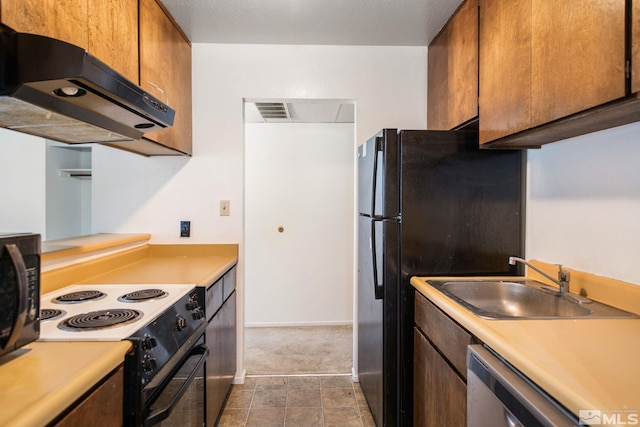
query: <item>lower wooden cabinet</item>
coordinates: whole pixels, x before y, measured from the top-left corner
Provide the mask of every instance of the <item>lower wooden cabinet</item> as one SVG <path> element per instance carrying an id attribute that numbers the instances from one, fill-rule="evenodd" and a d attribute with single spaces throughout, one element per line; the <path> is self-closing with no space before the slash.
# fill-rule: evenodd
<path id="1" fill-rule="evenodd" d="M 415 299 L 414 358 L 413 424 L 417 427 L 456 426 L 466 426 L 467 395 L 466 376 L 466 354 L 468 345 L 480 342 L 418 292 Z"/>
<path id="2" fill-rule="evenodd" d="M 112 427 L 121 426 L 123 422 L 123 367 L 121 366 L 111 374 L 92 392 L 85 398 L 73 407 L 73 409 L 54 425 L 58 427 L 75 427 L 80 426 L 103 427 Z"/>
<path id="3" fill-rule="evenodd" d="M 235 285 L 236 271 L 234 267 L 211 287 L 224 287 L 224 291 L 220 290 L 220 296 L 224 295 L 224 301 L 218 309 L 214 307 L 215 313 L 211 318 L 210 311 L 206 313 L 208 321 L 205 340 L 210 352 L 206 362 L 206 426 L 214 426 L 221 412 L 225 400 L 230 390 L 236 370 L 236 298 Z M 208 305 L 207 310 L 213 307 Z"/>
<path id="4" fill-rule="evenodd" d="M 413 425 L 422 427 L 451 426 L 466 426 L 466 384 L 455 372 L 425 337 L 418 328 L 414 329 L 414 380 L 413 411 L 414 416 Z"/>

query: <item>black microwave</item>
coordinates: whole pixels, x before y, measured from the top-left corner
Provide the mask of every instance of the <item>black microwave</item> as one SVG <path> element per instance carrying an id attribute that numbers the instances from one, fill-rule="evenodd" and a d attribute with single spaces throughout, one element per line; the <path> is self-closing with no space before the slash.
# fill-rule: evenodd
<path id="1" fill-rule="evenodd" d="M 41 238 L 39 234 L 0 234 L 0 356 L 15 350 L 29 343 L 38 339 L 40 327 L 39 321 L 40 295 L 40 266 Z"/>

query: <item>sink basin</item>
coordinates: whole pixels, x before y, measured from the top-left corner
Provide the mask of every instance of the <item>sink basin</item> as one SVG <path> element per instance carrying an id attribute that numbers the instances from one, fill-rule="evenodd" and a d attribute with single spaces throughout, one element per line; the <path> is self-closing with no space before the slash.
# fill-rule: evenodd
<path id="1" fill-rule="evenodd" d="M 428 280 L 428 283 L 453 300 L 466 308 L 479 317 L 491 319 L 530 319 L 589 318 L 628 318 L 639 317 L 634 314 L 600 303 L 588 300 L 584 303 L 579 303 L 569 298 L 560 296 L 550 288 L 539 282 L 531 280 L 513 281 L 469 280 L 445 281 Z"/>

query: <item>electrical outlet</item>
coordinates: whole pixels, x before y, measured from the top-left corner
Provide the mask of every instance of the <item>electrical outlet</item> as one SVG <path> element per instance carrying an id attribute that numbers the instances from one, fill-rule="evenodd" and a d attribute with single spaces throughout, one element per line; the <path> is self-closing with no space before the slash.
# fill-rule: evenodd
<path id="1" fill-rule="evenodd" d="M 180 221 L 180 237 L 190 237 L 190 221 Z"/>
<path id="2" fill-rule="evenodd" d="M 229 216 L 230 214 L 230 201 L 228 200 L 221 200 L 220 203 L 220 216 Z"/>

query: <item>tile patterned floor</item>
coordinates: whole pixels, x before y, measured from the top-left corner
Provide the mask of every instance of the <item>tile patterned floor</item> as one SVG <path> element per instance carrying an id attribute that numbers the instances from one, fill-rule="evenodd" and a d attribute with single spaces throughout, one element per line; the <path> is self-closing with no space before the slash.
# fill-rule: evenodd
<path id="1" fill-rule="evenodd" d="M 287 376 L 247 377 L 244 384 L 234 384 L 218 424 L 221 427 L 248 427 L 252 426 L 267 427 L 316 427 L 349 427 L 353 426 L 364 427 L 376 427 L 358 382 L 353 384 L 349 375 L 342 376 Z"/>

